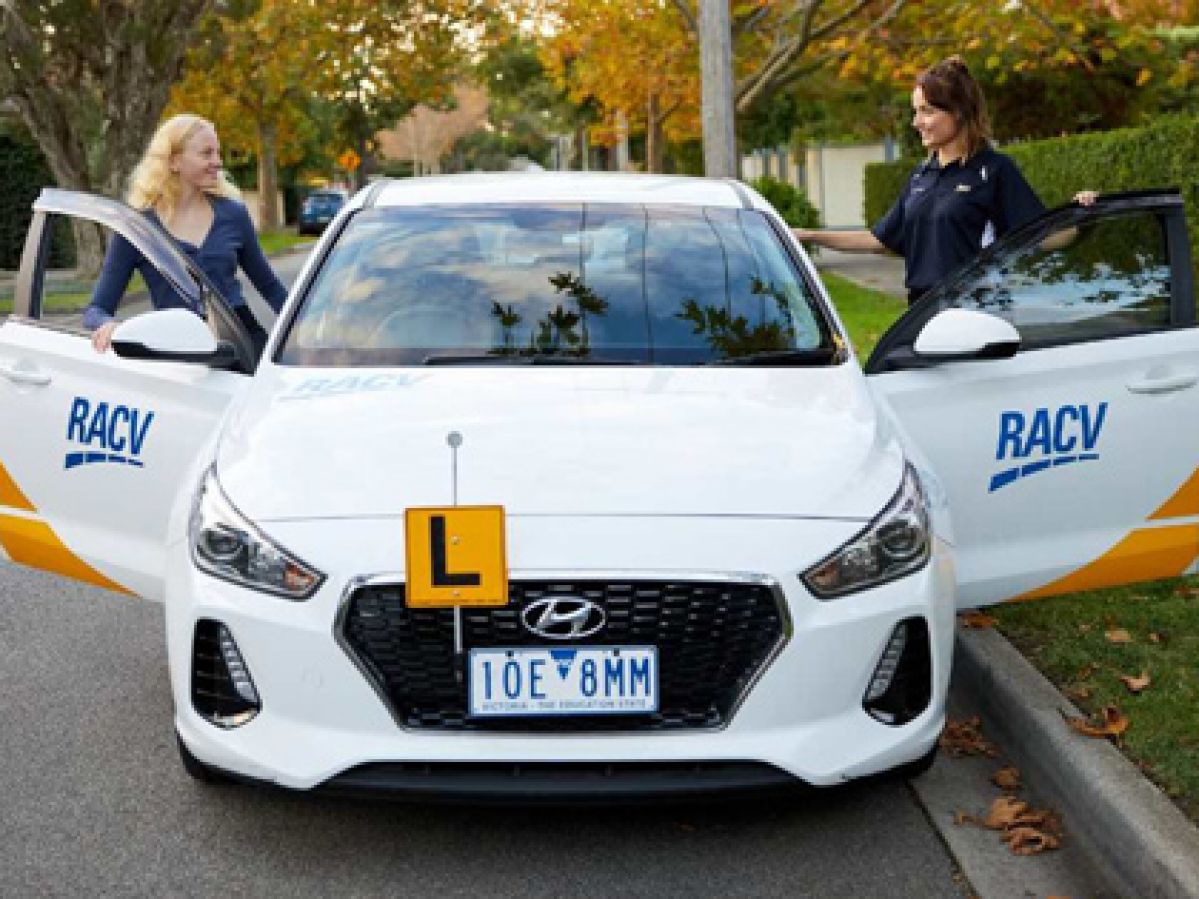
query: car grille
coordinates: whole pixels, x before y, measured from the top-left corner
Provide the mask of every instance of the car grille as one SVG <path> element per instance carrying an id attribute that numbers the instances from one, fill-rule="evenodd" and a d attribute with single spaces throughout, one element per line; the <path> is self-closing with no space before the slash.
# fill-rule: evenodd
<path id="1" fill-rule="evenodd" d="M 460 731 L 492 730 L 547 731 L 677 730 L 718 727 L 728 722 L 741 696 L 785 640 L 786 627 L 781 595 L 762 583 L 660 581 L 528 581 L 511 582 L 507 607 L 462 609 L 464 652 L 483 647 L 654 645 L 659 651 L 659 712 L 646 714 L 473 719 L 467 716 L 468 701 L 464 670 L 454 653 L 454 610 L 406 608 L 403 584 L 359 586 L 348 599 L 339 627 L 343 645 L 372 681 L 400 724 L 409 728 Z M 520 620 L 521 609 L 541 598 L 557 595 L 583 597 L 603 606 L 608 620 L 600 631 L 565 645 L 527 632 Z"/>

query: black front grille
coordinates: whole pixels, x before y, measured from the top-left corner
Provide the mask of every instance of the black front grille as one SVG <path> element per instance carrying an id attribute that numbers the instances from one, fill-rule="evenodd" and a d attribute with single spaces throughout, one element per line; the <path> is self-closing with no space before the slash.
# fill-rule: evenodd
<path id="1" fill-rule="evenodd" d="M 728 721 L 737 700 L 785 637 L 784 616 L 774 592 L 763 584 L 663 581 L 595 582 L 524 581 L 511 583 L 507 607 L 462 609 L 464 651 L 485 647 L 656 645 L 659 665 L 659 711 L 653 714 L 470 719 L 463 662 L 454 656 L 454 614 L 452 609 L 412 609 L 405 606 L 403 584 L 360 587 L 350 596 L 341 626 L 345 647 L 367 672 L 401 724 L 413 728 L 459 730 L 580 731 L 613 730 L 670 730 L 718 727 Z M 521 623 L 520 612 L 531 602 L 554 595 L 583 597 L 603 607 L 607 623 L 592 636 L 565 644 L 532 635 Z"/>

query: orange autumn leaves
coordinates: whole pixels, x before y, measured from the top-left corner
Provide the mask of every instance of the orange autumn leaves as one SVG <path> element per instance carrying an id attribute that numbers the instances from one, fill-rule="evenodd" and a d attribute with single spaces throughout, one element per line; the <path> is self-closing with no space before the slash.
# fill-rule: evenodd
<path id="1" fill-rule="evenodd" d="M 1107 704 L 1089 718 L 1085 718 L 1063 715 L 1064 720 L 1075 731 L 1085 736 L 1098 738 L 1119 737 L 1130 727 L 1130 719 L 1115 705 Z M 1145 669 L 1137 674 L 1117 674 L 1118 678 L 1132 695 L 1138 695 L 1151 685 L 1152 679 L 1149 671 Z M 1124 646 L 1136 642 L 1131 633 L 1125 628 L 1112 625 L 1105 630 L 1104 637 L 1107 642 L 1115 646 Z M 1093 664 L 1080 673 L 1080 678 L 1085 681 L 1100 667 Z M 1073 695 L 1080 699 L 1089 698 L 1089 690 L 1076 690 Z M 1150 642 L 1160 643 L 1160 635 L 1149 634 Z"/>
<path id="2" fill-rule="evenodd" d="M 982 817 L 959 811 L 955 816 L 954 823 L 958 825 L 971 824 L 1000 832 L 1000 838 L 1014 855 L 1032 855 L 1060 847 L 1062 831 L 1061 822 L 1055 813 L 1047 809 L 1035 809 L 1026 802 L 1011 795 L 1022 788 L 1020 772 L 1016 767 L 1008 765 L 995 771 L 989 779 L 1005 793 L 994 800 L 986 815 Z M 994 758 L 998 753 L 994 745 L 982 735 L 979 717 L 975 716 L 967 719 L 949 719 L 940 740 L 940 749 L 949 757 L 978 756 Z"/>

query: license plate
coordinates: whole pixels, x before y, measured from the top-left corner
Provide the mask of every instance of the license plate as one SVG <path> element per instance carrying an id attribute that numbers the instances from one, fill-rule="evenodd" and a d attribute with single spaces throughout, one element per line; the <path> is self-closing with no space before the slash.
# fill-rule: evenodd
<path id="1" fill-rule="evenodd" d="M 636 714 L 656 711 L 658 707 L 658 663 L 656 647 L 589 647 L 567 649 L 550 647 L 472 649 L 470 653 L 469 690 L 471 716 L 529 716 L 619 714 Z"/>

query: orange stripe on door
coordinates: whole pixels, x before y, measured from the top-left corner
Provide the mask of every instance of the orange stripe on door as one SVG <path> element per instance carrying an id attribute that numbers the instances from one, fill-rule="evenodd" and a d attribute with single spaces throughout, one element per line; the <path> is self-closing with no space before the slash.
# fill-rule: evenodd
<path id="1" fill-rule="evenodd" d="M 0 505 L 6 506 L 32 512 L 37 511 L 5 469 L 3 465 L 0 465 Z"/>
<path id="2" fill-rule="evenodd" d="M 1153 520 L 1199 515 L 1199 469 L 1197 469 L 1183 485 L 1155 512 L 1148 519 Z"/>
<path id="3" fill-rule="evenodd" d="M 1059 579 L 1027 593 L 1014 597 L 1014 601 L 1034 599 L 1068 593 L 1178 576 L 1199 556 L 1199 525 L 1180 525 L 1134 531 L 1094 561 Z"/>
<path id="4" fill-rule="evenodd" d="M 0 515 L 0 542 L 13 562 L 45 570 L 127 595 L 134 595 L 131 591 L 111 580 L 90 566 L 67 548 L 48 525 L 39 521 L 7 515 Z"/>

